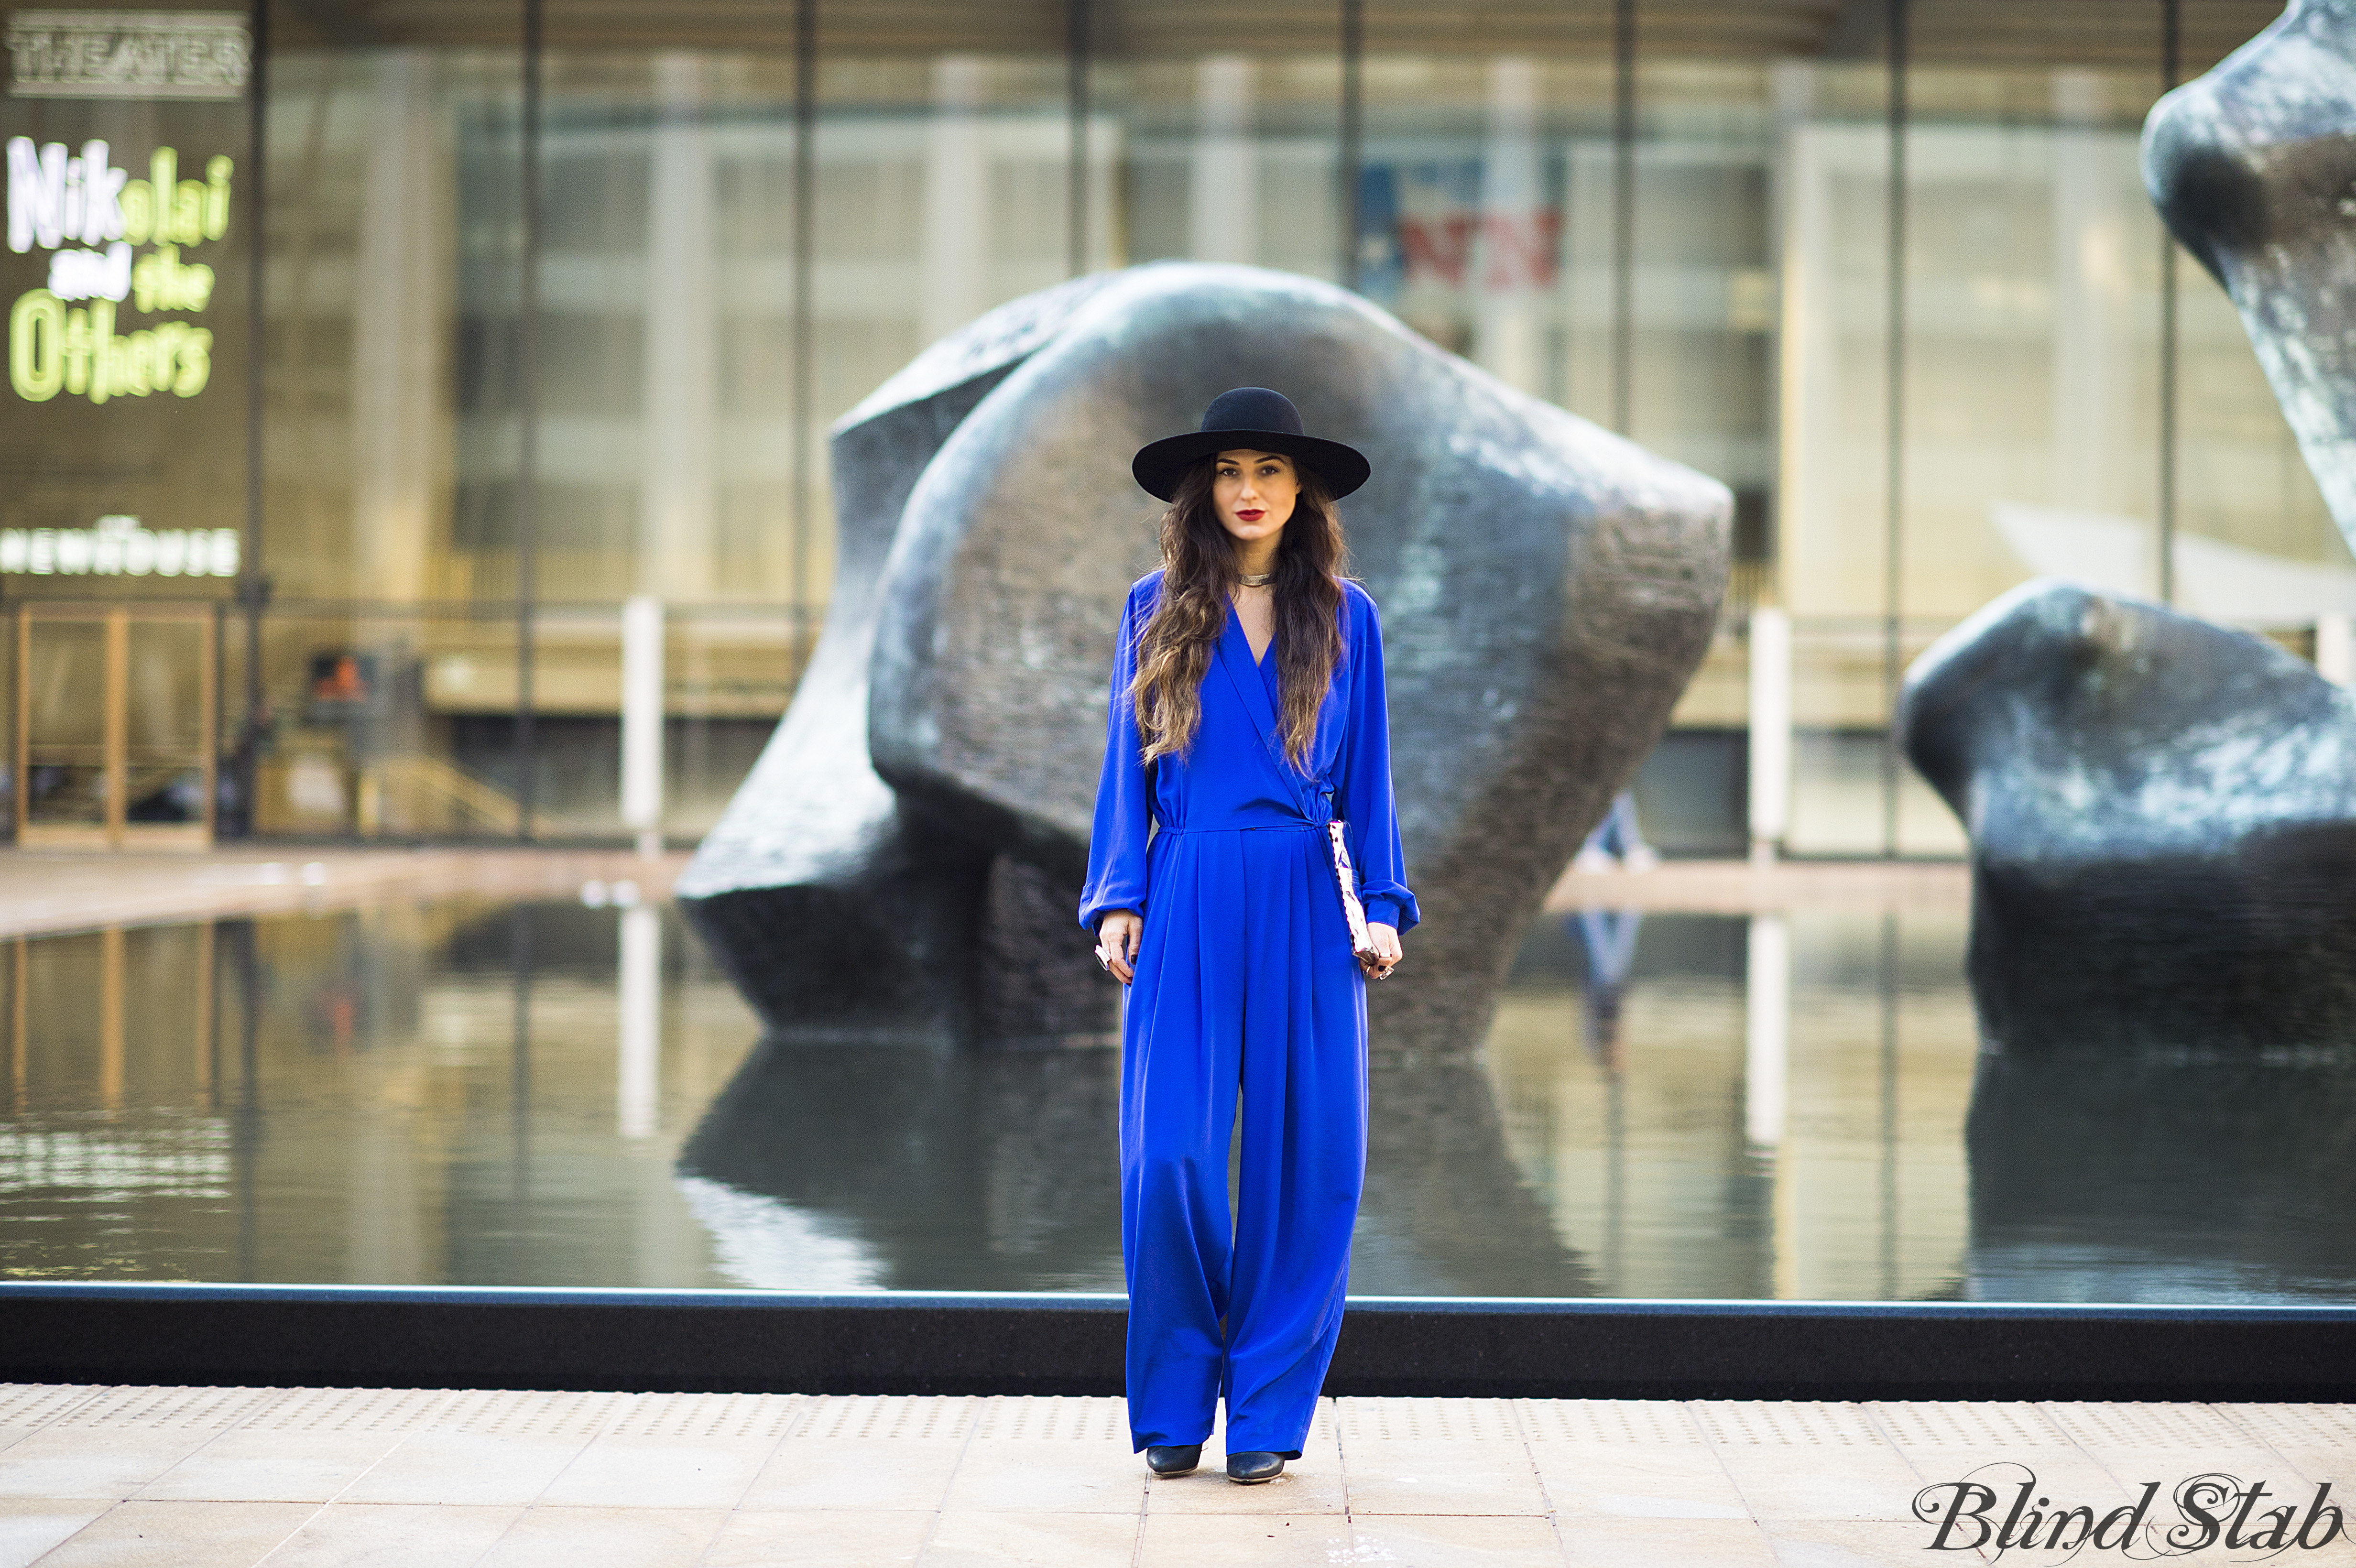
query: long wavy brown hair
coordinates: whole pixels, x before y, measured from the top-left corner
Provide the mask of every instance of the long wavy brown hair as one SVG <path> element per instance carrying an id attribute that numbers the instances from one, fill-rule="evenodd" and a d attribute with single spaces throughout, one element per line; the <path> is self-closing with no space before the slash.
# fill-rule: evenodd
<path id="1" fill-rule="evenodd" d="M 1159 526 L 1164 573 L 1157 607 L 1140 634 L 1136 675 L 1129 693 L 1144 741 L 1143 761 L 1187 752 L 1201 719 L 1199 688 L 1210 666 L 1239 575 L 1238 544 L 1220 522 L 1212 496 L 1217 457 L 1205 456 L 1188 469 Z M 1341 518 L 1322 476 L 1295 462 L 1299 488 L 1293 510 L 1280 536 L 1272 579 L 1280 695 L 1280 726 L 1286 759 L 1305 773 L 1320 709 L 1344 647 L 1338 619 L 1348 558 Z"/>

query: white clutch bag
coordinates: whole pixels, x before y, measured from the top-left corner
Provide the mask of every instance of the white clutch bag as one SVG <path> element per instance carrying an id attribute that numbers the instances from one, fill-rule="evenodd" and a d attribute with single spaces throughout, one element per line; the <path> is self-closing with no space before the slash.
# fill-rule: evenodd
<path id="1" fill-rule="evenodd" d="M 1358 896 L 1356 873 L 1346 845 L 1346 824 L 1339 818 L 1329 820 L 1326 825 L 1335 880 L 1341 896 L 1355 957 L 1369 978 L 1384 977 L 1378 973 L 1382 962 L 1372 942 L 1362 902 Z"/>

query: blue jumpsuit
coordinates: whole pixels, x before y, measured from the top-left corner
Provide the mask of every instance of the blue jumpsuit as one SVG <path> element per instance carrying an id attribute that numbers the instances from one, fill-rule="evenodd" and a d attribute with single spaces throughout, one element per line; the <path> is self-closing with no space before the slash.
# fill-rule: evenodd
<path id="1" fill-rule="evenodd" d="M 1132 586 L 1122 617 L 1080 923 L 1092 932 L 1105 912 L 1127 908 L 1143 915 L 1142 944 L 1124 1004 L 1120 1134 L 1124 1259 L 1130 1304 L 1125 1382 L 1134 1446 L 1192 1444 L 1208 1437 L 1218 1398 L 1227 1401 L 1227 1450 L 1299 1456 L 1338 1335 L 1365 1159 L 1367 1097 L 1365 982 L 1354 958 L 1323 825 L 1344 816 L 1367 919 L 1408 930 L 1420 917 L 1403 876 L 1391 778 L 1380 625 L 1373 599 L 1355 582 L 1344 582 L 1344 643 L 1305 775 L 1282 759 L 1276 648 L 1256 663 L 1233 608 L 1201 689 L 1201 721 L 1189 753 L 1146 764 L 1129 693 L 1139 633 L 1155 608 L 1159 571 Z M 1226 1168 L 1239 1093 L 1242 1110 L 1241 1189 L 1231 1239 Z"/>

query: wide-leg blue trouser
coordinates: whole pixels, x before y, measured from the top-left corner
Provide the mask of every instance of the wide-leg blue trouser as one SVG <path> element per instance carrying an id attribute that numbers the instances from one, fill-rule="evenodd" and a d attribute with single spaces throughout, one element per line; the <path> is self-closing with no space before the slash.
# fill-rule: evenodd
<path id="1" fill-rule="evenodd" d="M 1343 1320 L 1350 1244 L 1365 1175 L 1367 1111 L 1365 983 L 1355 964 L 1322 828 L 1302 826 L 1162 831 L 1149 848 L 1150 906 L 1125 1008 L 1121 1122 L 1123 1249 L 1130 1305 L 1125 1383 L 1134 1445 L 1197 1444 L 1210 1434 L 1217 1399 L 1226 1399 L 1228 1451 L 1300 1454 Z M 1240 1182 L 1231 1234 L 1226 1168 L 1239 1094 L 1242 1121 Z"/>

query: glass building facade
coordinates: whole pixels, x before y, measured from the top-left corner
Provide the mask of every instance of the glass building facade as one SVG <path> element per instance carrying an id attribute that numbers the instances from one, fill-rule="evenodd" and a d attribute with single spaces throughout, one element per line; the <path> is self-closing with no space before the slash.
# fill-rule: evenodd
<path id="1" fill-rule="evenodd" d="M 2164 88 L 2204 70 L 2278 14 L 2267 0 L 1790 0 L 1482 5 L 825 0 L 622 6 L 598 0 L 264 0 L 249 13 L 27 10 L 9 14 L 10 402 L 0 433 L 0 562 L 11 827 L 25 843 L 257 836 L 587 839 L 626 833 L 620 762 L 626 602 L 659 604 L 669 837 L 708 827 L 782 712 L 825 613 L 832 571 L 827 427 L 928 343 L 997 304 L 1083 272 L 1170 258 L 1251 262 L 1344 283 L 1508 381 L 1725 480 L 1737 493 L 1737 568 L 1719 642 L 1639 785 L 1648 829 L 1672 851 L 1743 849 L 1750 617 L 1763 605 L 1791 617 L 1796 739 L 1787 849 L 1815 855 L 1954 854 L 1960 830 L 1889 749 L 1886 718 L 1903 661 L 1995 594 L 2042 571 L 2087 572 L 2308 648 L 2318 614 L 2356 608 L 2356 575 L 2226 299 L 2163 235 L 2138 179 L 2137 128 Z"/>

